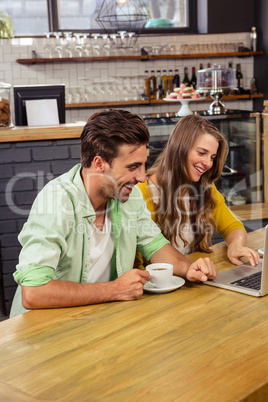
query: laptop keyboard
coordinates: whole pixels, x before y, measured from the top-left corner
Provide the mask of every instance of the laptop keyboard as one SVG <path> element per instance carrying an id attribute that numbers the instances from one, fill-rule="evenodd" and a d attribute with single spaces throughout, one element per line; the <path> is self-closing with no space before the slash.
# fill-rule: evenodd
<path id="1" fill-rule="evenodd" d="M 248 288 L 258 290 L 260 290 L 261 286 L 261 278 L 262 272 L 260 271 L 258 272 L 241 279 L 237 280 L 231 283 L 238 286 L 242 286 Z"/>

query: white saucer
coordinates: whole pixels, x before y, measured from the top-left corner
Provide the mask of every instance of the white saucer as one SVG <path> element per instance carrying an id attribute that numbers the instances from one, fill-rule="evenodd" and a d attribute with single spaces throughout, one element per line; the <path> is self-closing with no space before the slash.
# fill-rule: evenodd
<path id="1" fill-rule="evenodd" d="M 172 291 L 184 285 L 185 281 L 184 279 L 176 276 L 173 276 L 170 285 L 162 288 L 157 288 L 152 285 L 148 283 L 147 283 L 143 286 L 144 290 L 145 290 L 152 293 L 164 293 Z"/>

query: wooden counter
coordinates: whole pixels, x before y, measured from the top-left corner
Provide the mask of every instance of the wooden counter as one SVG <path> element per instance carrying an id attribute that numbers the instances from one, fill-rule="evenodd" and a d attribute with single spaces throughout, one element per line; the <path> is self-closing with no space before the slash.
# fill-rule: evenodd
<path id="1" fill-rule="evenodd" d="M 241 401 L 254 402 L 268 400 L 268 297 L 257 298 L 226 290 L 215 288 L 198 283 L 188 283 L 181 288 L 170 293 L 160 294 L 144 293 L 140 300 L 127 302 L 114 302 L 82 307 L 33 311 L 0 323 L 0 400 L 17 402 L 24 401 L 113 401 L 143 402 L 153 401 L 226 402 Z M 225 244 L 221 243 L 212 247 L 214 251 L 210 256 L 220 271 L 233 265 L 227 260 Z M 256 249 L 263 246 L 264 230 L 249 233 L 248 245 Z M 190 255 L 191 261 L 202 254 Z"/>
<path id="2" fill-rule="evenodd" d="M 53 126 L 38 126 L 34 127 L 22 126 L 18 126 L 8 129 L 0 129 L 0 142 L 14 142 L 27 141 L 44 140 L 57 139 L 78 138 L 80 137 L 82 130 L 86 122 L 82 122 L 78 123 L 61 124 Z"/>

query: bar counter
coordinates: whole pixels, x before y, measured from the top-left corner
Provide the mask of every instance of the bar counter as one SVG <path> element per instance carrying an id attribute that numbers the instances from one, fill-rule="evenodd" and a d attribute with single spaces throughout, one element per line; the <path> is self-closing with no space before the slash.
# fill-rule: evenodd
<path id="1" fill-rule="evenodd" d="M 212 287 L 199 283 L 187 283 L 182 287 L 170 293 L 154 294 L 145 292 L 139 301 L 114 302 L 82 307 L 32 311 L 0 323 L 0 400 L 19 401 L 141 401 L 243 401 L 252 402 L 268 400 L 268 297 L 257 298 L 230 291 Z M 226 247 L 223 242 L 213 246 L 213 252 L 210 256 L 217 266 L 219 271 L 233 266 L 226 257 Z M 264 229 L 248 234 L 248 245 L 256 249 L 263 247 Z M 192 260 L 205 254 L 195 253 L 188 257 Z"/>
<path id="2" fill-rule="evenodd" d="M 4 129 L 0 130 L 0 143 L 10 142 L 11 143 L 15 142 L 34 141 L 80 138 L 81 133 L 86 122 L 82 122 L 63 124 L 52 126 L 43 126 L 29 127 L 25 126 L 21 127 L 14 127 L 10 129 Z M 231 206 L 232 211 L 243 221 L 248 220 L 263 219 L 268 217 L 268 203 L 259 203 L 255 205 L 248 204 L 241 206 Z"/>
<path id="3" fill-rule="evenodd" d="M 11 142 L 30 141 L 62 139 L 73 138 L 79 138 L 81 134 L 83 128 L 86 122 L 80 122 L 78 123 L 74 123 L 62 124 L 50 126 L 36 126 L 32 127 L 24 126 L 16 126 L 12 128 L 8 129 L 0 129 L 0 142 Z"/>

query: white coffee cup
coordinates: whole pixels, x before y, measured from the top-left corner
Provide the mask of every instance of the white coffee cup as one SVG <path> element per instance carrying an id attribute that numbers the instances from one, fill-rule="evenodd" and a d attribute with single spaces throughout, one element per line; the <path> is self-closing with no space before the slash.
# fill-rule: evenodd
<path id="1" fill-rule="evenodd" d="M 170 285 L 173 275 L 173 265 L 166 263 L 153 263 L 155 264 L 150 264 L 146 266 L 146 270 L 150 273 L 151 277 L 151 280 L 147 283 L 151 283 L 154 287 L 162 288 Z"/>

